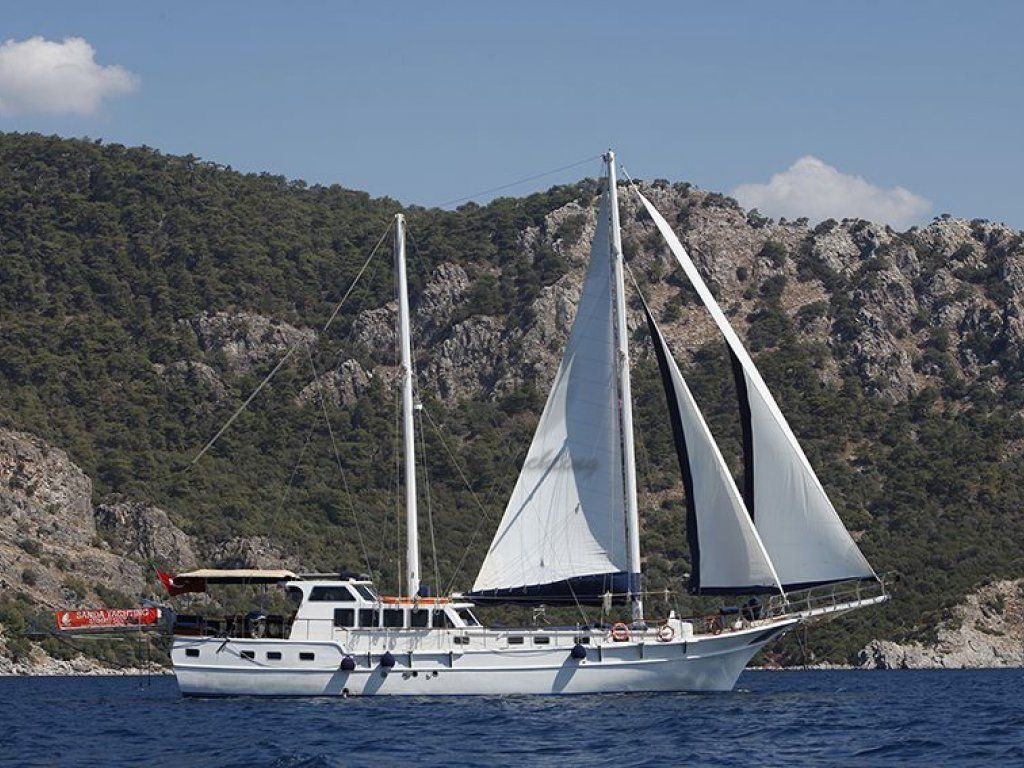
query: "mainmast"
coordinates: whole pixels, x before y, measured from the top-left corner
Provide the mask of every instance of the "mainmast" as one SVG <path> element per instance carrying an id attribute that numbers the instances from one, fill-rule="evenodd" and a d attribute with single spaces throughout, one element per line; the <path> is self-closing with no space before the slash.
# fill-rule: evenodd
<path id="1" fill-rule="evenodd" d="M 630 371 L 628 348 L 628 332 L 624 286 L 624 270 L 621 240 L 614 151 L 609 150 L 604 157 L 607 164 L 609 189 L 611 245 L 615 293 L 616 339 L 618 363 L 621 429 L 624 460 L 624 487 L 626 512 L 628 569 L 630 573 L 630 597 L 633 621 L 643 621 L 643 607 L 639 534 L 639 518 L 636 488 L 636 475 Z"/>
<path id="2" fill-rule="evenodd" d="M 407 595 L 412 598 L 418 595 L 420 585 L 415 448 L 413 386 L 413 370 L 411 357 L 410 320 L 406 272 L 405 245 L 405 224 L 404 215 L 400 213 L 395 215 L 395 232 L 394 253 L 397 288 L 402 399 L 404 472 L 406 505 L 407 566 Z"/>

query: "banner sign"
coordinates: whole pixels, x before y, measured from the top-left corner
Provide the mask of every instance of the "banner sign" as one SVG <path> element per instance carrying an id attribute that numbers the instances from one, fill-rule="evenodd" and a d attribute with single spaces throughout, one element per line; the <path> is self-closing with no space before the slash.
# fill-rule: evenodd
<path id="1" fill-rule="evenodd" d="M 149 626 L 157 624 L 160 618 L 160 609 L 155 607 L 126 609 L 100 609 L 57 611 L 56 616 L 57 630 L 126 628 L 142 626 Z"/>

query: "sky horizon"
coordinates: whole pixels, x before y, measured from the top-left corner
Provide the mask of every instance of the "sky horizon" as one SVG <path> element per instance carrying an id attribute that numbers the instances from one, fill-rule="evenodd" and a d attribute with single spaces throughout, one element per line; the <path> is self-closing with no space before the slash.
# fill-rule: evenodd
<path id="1" fill-rule="evenodd" d="M 694 3 L 520 3 L 513 7 L 483 7 L 460 0 L 431 5 L 310 3 L 289 10 L 262 1 L 244 5 L 183 3 L 171 11 L 112 1 L 98 11 L 68 2 L 33 3 L 0 28 L 0 130 L 95 138 L 201 157 L 246 172 L 267 172 L 313 183 L 336 184 L 417 205 L 447 204 L 524 179 L 530 180 L 475 199 L 482 203 L 498 194 L 521 195 L 599 173 L 598 155 L 611 145 L 633 176 L 683 181 L 732 196 L 772 217 L 824 219 L 860 215 L 904 229 L 944 213 L 1024 226 L 1024 154 L 1018 134 L 1024 113 L 1024 54 L 1017 42 L 1024 5 L 991 1 L 969 9 L 950 2 L 791 3 L 777 8 L 744 1 L 713 9 Z"/>

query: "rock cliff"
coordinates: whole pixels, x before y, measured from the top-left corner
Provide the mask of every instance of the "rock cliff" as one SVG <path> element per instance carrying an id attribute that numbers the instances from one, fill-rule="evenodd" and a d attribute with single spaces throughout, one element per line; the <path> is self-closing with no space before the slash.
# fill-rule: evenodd
<path id="1" fill-rule="evenodd" d="M 858 656 L 858 666 L 871 669 L 946 669 L 1000 667 L 1024 667 L 1024 579 L 1001 581 L 987 585 L 969 595 L 965 601 L 951 610 L 949 616 L 934 629 L 934 639 L 926 642 L 917 641 L 902 643 L 885 640 L 875 640 L 865 647 Z"/>

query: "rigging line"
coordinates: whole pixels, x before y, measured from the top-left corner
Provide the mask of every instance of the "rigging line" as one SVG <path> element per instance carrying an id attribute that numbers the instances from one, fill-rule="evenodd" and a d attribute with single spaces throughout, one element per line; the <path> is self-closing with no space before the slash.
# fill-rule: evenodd
<path id="1" fill-rule="evenodd" d="M 305 340 L 300 340 L 294 344 L 247 398 L 208 442 L 203 447 L 196 455 L 185 469 L 194 466 L 227 430 L 237 418 L 241 414 L 291 357 L 299 346 Z M 321 334 L 326 332 L 349 297 L 390 230 L 393 223 L 389 224 L 363 264 L 353 281 L 321 330 Z"/>
<path id="2" fill-rule="evenodd" d="M 424 408 L 422 412 L 426 414 L 427 420 L 434 430 L 463 482 L 481 513 L 486 517 L 487 511 L 480 502 L 476 493 L 473 489 L 460 464 L 445 440 L 439 428 L 433 420 L 428 410 Z M 444 594 L 450 593 L 458 574 L 473 543 L 479 530 L 479 524 L 465 550 L 448 587 Z"/>
<path id="3" fill-rule="evenodd" d="M 414 385 L 416 389 L 417 400 L 420 404 L 420 411 L 418 415 L 421 447 L 421 459 L 425 476 L 428 510 L 428 518 L 430 529 L 435 585 L 440 594 L 449 594 L 451 589 L 443 590 L 440 577 L 434 526 L 431 506 L 428 469 L 426 461 L 425 434 L 422 415 L 423 407 L 418 373 L 414 372 Z M 423 266 L 423 259 L 419 258 L 420 254 L 417 240 L 411 231 L 406 231 L 407 239 L 414 257 L 413 261 L 425 285 L 430 280 Z M 486 501 L 488 506 L 499 490 L 498 485 L 494 483 Z M 485 518 L 481 516 L 478 520 L 473 539 Z M 462 562 L 458 566 L 452 579 L 452 586 L 459 572 Z M 413 367 L 423 368 L 419 361 L 414 358 Z M 492 415 L 491 420 L 493 426 L 498 426 Z M 436 430 L 437 426 L 432 424 Z M 474 542 L 472 538 L 470 544 Z"/>
<path id="4" fill-rule="evenodd" d="M 441 208 L 470 200 L 532 181 L 559 173 L 591 162 L 596 159 L 600 159 L 603 155 L 594 155 L 570 164 L 495 187 L 477 192 L 463 197 L 445 201 L 429 207 Z"/>
<path id="5" fill-rule="evenodd" d="M 307 354 L 317 388 L 319 399 L 329 435 L 334 455 L 336 460 L 348 503 L 351 516 L 355 525 L 358 540 L 367 568 L 367 574 L 373 574 L 370 560 L 363 536 L 360 521 L 353 503 L 351 493 L 330 420 L 322 387 L 309 344 L 307 342 L 306 347 Z"/>
<path id="6" fill-rule="evenodd" d="M 277 505 L 280 512 L 284 512 L 284 504 L 292 486 L 299 467 L 310 444 L 316 424 L 312 424 L 308 432 L 296 462 L 292 469 L 288 482 L 283 489 Z"/>
<path id="7" fill-rule="evenodd" d="M 441 585 L 440 581 L 435 533 L 435 529 L 432 512 L 432 503 L 430 491 L 429 468 L 426 459 L 426 449 L 422 418 L 422 404 L 418 412 L 421 453 L 422 469 L 424 477 L 424 490 L 426 495 L 428 523 L 430 535 L 435 589 L 440 589 Z"/>

